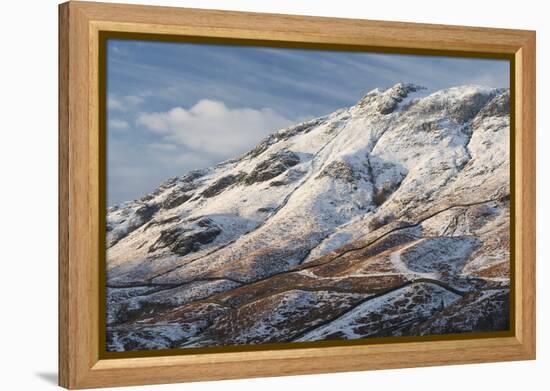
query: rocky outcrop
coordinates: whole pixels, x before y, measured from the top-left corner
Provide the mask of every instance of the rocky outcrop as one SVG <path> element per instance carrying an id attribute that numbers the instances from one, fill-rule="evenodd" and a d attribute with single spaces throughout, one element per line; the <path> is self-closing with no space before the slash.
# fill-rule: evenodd
<path id="1" fill-rule="evenodd" d="M 358 175 L 351 165 L 344 161 L 332 161 L 324 167 L 316 178 L 319 179 L 324 177 L 328 177 L 334 180 L 339 180 L 351 183 L 358 179 Z"/>
<path id="2" fill-rule="evenodd" d="M 179 190 L 175 190 L 167 196 L 165 200 L 163 201 L 162 206 L 165 209 L 171 209 L 179 206 L 188 200 L 192 198 L 193 194 L 194 193 L 183 193 Z"/>
<path id="3" fill-rule="evenodd" d="M 132 208 L 122 210 L 118 209 L 111 209 L 114 213 L 118 212 L 119 216 L 118 221 L 114 222 L 108 218 L 106 227 L 107 235 L 107 247 L 110 247 L 114 245 L 120 240 L 127 236 L 138 228 L 149 222 L 159 209 L 159 205 L 153 202 L 144 203 L 140 201 L 134 204 Z"/>
<path id="4" fill-rule="evenodd" d="M 160 249 L 168 248 L 172 252 L 181 256 L 197 251 L 204 245 L 210 243 L 221 233 L 221 229 L 211 219 L 203 218 L 195 222 L 191 226 L 177 227 L 173 227 L 162 230 L 158 238 L 149 248 L 149 252 L 154 252 Z"/>
<path id="5" fill-rule="evenodd" d="M 376 110 L 381 114 L 386 115 L 392 113 L 403 100 L 405 98 L 412 92 L 415 92 L 423 88 L 419 86 L 412 84 L 399 83 L 392 88 L 387 90 L 382 96 L 378 98 L 378 102 L 376 106 Z"/>
<path id="6" fill-rule="evenodd" d="M 202 192 L 201 195 L 206 198 L 210 198 L 215 196 L 219 194 L 227 188 L 238 182 L 245 176 L 241 173 L 234 175 L 228 175 L 223 177 L 219 179 L 213 183 Z"/>
<path id="7" fill-rule="evenodd" d="M 244 177 L 244 182 L 246 185 L 250 185 L 254 183 L 267 181 L 278 176 L 292 167 L 300 163 L 300 157 L 294 152 L 286 150 L 283 150 L 271 155 L 266 159 L 258 164 L 249 174 Z"/>

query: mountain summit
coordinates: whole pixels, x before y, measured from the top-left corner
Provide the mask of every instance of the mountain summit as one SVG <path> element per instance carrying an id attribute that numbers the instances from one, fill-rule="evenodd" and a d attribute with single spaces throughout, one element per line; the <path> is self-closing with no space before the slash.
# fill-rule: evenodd
<path id="1" fill-rule="evenodd" d="M 400 83 L 390 88 L 373 90 L 349 108 L 275 132 L 246 154 L 212 167 L 167 180 L 150 195 L 107 209 L 107 334 L 109 351 L 154 349 L 373 337 L 506 330 L 509 326 L 510 161 L 509 90 L 466 85 L 434 92 L 415 85 Z"/>

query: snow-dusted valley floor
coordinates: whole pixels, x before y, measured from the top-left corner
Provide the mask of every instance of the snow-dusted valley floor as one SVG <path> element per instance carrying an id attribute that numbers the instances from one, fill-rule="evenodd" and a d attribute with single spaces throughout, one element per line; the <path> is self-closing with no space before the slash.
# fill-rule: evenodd
<path id="1" fill-rule="evenodd" d="M 275 132 L 247 154 L 218 165 L 170 179 L 144 198 L 109 208 L 107 216 L 107 343 L 109 351 L 197 347 L 284 342 L 506 330 L 509 324 L 509 193 L 509 90 L 464 86 L 434 92 L 409 84 L 398 84 L 386 90 L 372 90 L 354 106 Z"/>

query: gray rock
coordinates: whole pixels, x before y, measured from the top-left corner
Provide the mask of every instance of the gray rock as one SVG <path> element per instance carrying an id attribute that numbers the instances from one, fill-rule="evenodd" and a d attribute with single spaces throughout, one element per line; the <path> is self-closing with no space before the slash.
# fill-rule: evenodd
<path id="1" fill-rule="evenodd" d="M 204 176 L 207 172 L 207 170 L 203 169 L 199 169 L 197 170 L 193 170 L 189 172 L 181 177 L 179 179 L 180 182 L 185 182 L 189 183 L 194 181 Z"/>
<path id="2" fill-rule="evenodd" d="M 464 99 L 448 107 L 448 109 L 451 119 L 458 123 L 464 123 L 474 118 L 483 107 L 493 96 L 489 94 L 481 93 L 475 93 Z"/>
<path id="3" fill-rule="evenodd" d="M 163 201 L 162 205 L 163 209 L 171 209 L 176 207 L 182 204 L 191 198 L 194 195 L 191 193 L 181 193 L 180 191 L 176 190 L 175 190 L 167 196 L 167 198 Z"/>
<path id="4" fill-rule="evenodd" d="M 183 228 L 178 226 L 169 228 L 162 231 L 159 237 L 149 248 L 149 252 L 153 252 L 159 249 L 168 248 L 174 253 L 183 256 L 191 252 L 198 251 L 202 245 L 210 243 L 222 232 L 221 228 L 214 223 L 210 218 L 203 218 L 195 222 L 191 228 Z"/>
<path id="5" fill-rule="evenodd" d="M 376 110 L 381 114 L 386 115 L 392 113 L 397 107 L 399 103 L 403 101 L 403 99 L 407 97 L 410 92 L 414 92 L 418 90 L 424 88 L 413 84 L 403 83 L 398 83 L 389 90 L 385 91 L 385 95 L 386 95 L 378 105 Z"/>
<path id="6" fill-rule="evenodd" d="M 206 198 L 210 198 L 215 196 L 219 194 L 227 188 L 238 182 L 245 175 L 243 174 L 234 175 L 230 174 L 221 178 L 212 184 L 200 194 Z"/>
<path id="7" fill-rule="evenodd" d="M 296 169 L 291 169 L 287 171 L 287 173 L 279 180 L 274 180 L 269 183 L 270 187 L 284 186 L 296 181 L 305 175 L 306 172 L 302 170 Z"/>
<path id="8" fill-rule="evenodd" d="M 352 166 L 348 163 L 344 161 L 333 161 L 324 167 L 323 169 L 315 179 L 319 179 L 325 177 L 329 177 L 346 182 L 351 183 L 355 182 L 359 177 L 354 171 Z"/>
<path id="9" fill-rule="evenodd" d="M 150 203 L 151 204 L 146 204 L 137 209 L 135 213 L 142 219 L 146 221 L 150 220 L 154 213 L 156 213 L 159 209 L 159 208 L 158 204 Z"/>
<path id="10" fill-rule="evenodd" d="M 248 185 L 259 182 L 263 182 L 269 180 L 278 176 L 292 167 L 300 163 L 300 157 L 294 152 L 286 150 L 282 150 L 270 156 L 265 160 L 258 164 L 251 173 L 244 177 L 244 182 Z"/>
<path id="11" fill-rule="evenodd" d="M 509 115 L 510 107 L 510 100 L 509 91 L 507 91 L 502 94 L 495 97 L 488 102 L 479 112 L 476 119 L 496 116 L 497 117 L 505 116 Z"/>

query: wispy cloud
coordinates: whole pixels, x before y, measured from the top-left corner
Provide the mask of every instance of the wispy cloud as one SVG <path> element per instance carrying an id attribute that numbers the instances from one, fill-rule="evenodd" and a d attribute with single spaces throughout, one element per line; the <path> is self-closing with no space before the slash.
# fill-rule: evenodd
<path id="1" fill-rule="evenodd" d="M 108 130 L 123 131 L 128 130 L 130 126 L 128 122 L 124 120 L 118 119 L 110 119 L 108 122 Z"/>
<path id="2" fill-rule="evenodd" d="M 113 111 L 122 111 L 124 108 L 123 103 L 119 100 L 111 96 L 111 97 L 108 98 L 107 106 L 108 110 Z"/>
<path id="3" fill-rule="evenodd" d="M 263 137 L 277 129 L 290 125 L 292 121 L 268 108 L 260 109 L 244 108 L 228 108 L 224 102 L 205 99 L 198 102 L 189 109 L 176 107 L 164 112 L 140 113 L 136 122 L 157 134 L 166 143 L 184 146 L 190 149 L 225 158 L 241 153 L 252 147 Z"/>
<path id="4" fill-rule="evenodd" d="M 145 101 L 146 97 L 152 94 L 149 92 L 133 95 L 129 95 L 119 96 L 112 94 L 108 97 L 107 103 L 107 107 L 109 111 L 118 111 L 125 112 L 134 110 L 134 109 Z"/>
<path id="5" fill-rule="evenodd" d="M 304 119 L 327 114 L 339 108 L 352 105 L 367 92 L 378 87 L 388 87 L 400 81 L 413 82 L 434 89 L 474 83 L 498 87 L 508 87 L 509 65 L 506 61 L 348 52 L 170 43 L 149 41 L 110 40 L 108 44 L 107 67 L 108 121 L 108 172 L 109 204 L 138 197 L 151 190 L 168 176 L 181 175 L 192 169 L 209 166 L 246 151 L 272 131 Z"/>

